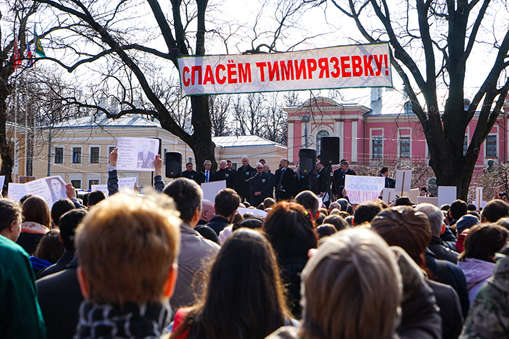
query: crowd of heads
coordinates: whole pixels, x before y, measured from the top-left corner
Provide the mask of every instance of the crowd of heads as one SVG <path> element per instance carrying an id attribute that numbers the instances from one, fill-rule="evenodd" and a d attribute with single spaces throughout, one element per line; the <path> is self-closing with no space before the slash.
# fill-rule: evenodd
<path id="1" fill-rule="evenodd" d="M 43 198 L 36 195 L 24 197 L 21 203 L 0 199 L 0 235 L 18 243 L 31 255 L 32 265 L 43 274 L 40 261 L 53 265 L 67 252 L 79 263 L 77 275 L 82 295 L 88 303 L 123 308 L 130 304 L 141 305 L 163 303 L 179 291 L 174 288 L 180 276 L 177 271 L 189 269 L 181 262 L 191 249 L 207 245 L 212 254 L 198 258 L 204 269 L 199 278 L 200 287 L 195 289 L 194 282 L 185 287 L 195 291 L 192 303 L 175 307 L 176 314 L 171 338 L 263 338 L 290 325 L 299 338 L 393 338 L 396 333 L 404 334 L 411 326 L 407 319 L 413 315 L 403 303 L 422 294 L 423 305 L 431 305 L 428 316 L 422 316 L 430 327 L 442 330 L 452 322 L 441 313 L 438 317 L 434 298 L 424 298 L 429 289 L 417 287 L 435 281 L 443 282 L 429 260 L 443 259 L 436 246 L 456 257 L 455 268 L 465 275 L 470 294 L 468 263 L 473 259 L 494 265 L 508 246 L 509 204 L 501 200 L 489 201 L 479 214 L 461 199 L 441 208 L 427 203 L 415 205 L 400 197 L 392 207 L 380 200 L 353 205 L 345 198 L 330 202 L 326 207 L 312 191 L 302 191 L 293 199 L 282 201 L 267 198 L 258 206 L 249 206 L 234 189 L 226 188 L 218 192 L 214 201 L 203 200 L 201 187 L 191 179 L 179 178 L 166 185 L 161 193 L 151 192 L 140 194 L 125 192 L 106 197 L 102 192 L 90 192 L 85 208 L 68 199 L 59 200 L 50 208 Z M 451 284 L 451 289 L 459 300 L 461 293 Z M 167 323 L 160 333 L 170 331 Z M 261 160 L 256 169 L 264 170 Z M 462 319 L 468 315 L 460 309 Z M 223 222 L 219 228 L 213 221 Z M 226 167 L 228 162 L 224 161 L 219 166 Z M 288 165 L 283 159 L 280 166 Z M 461 331 L 462 322 L 456 326 Z"/>

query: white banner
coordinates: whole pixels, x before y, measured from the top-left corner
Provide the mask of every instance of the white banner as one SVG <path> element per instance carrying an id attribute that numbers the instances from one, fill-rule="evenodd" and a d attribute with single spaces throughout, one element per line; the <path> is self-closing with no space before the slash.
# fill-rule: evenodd
<path id="1" fill-rule="evenodd" d="M 154 161 L 155 157 L 158 153 L 159 145 L 159 140 L 150 138 L 121 137 L 117 139 L 118 156 L 117 165 L 117 170 L 151 171 L 154 171 Z"/>
<path id="2" fill-rule="evenodd" d="M 392 80 L 389 53 L 389 45 L 385 43 L 341 46 L 293 52 L 268 54 L 226 55 L 196 56 L 185 56 L 178 59 L 181 87 L 186 95 L 239 93 L 338 88 L 373 87 L 392 87 Z"/>
<path id="3" fill-rule="evenodd" d="M 404 191 L 405 192 L 409 192 L 410 191 L 412 176 L 412 170 L 396 170 L 395 181 L 396 179 L 395 188 L 396 194 L 400 195 L 398 196 L 403 196 Z"/>
<path id="4" fill-rule="evenodd" d="M 373 201 L 377 199 L 380 195 L 385 185 L 385 177 L 357 176 L 349 175 L 345 175 L 345 188 L 347 195 L 349 199 L 351 204 L 357 204 L 368 201 Z"/>
<path id="5" fill-rule="evenodd" d="M 119 178 L 118 181 L 118 190 L 120 191 L 124 189 L 134 190 L 137 179 L 136 177 L 126 177 L 124 178 Z M 106 184 L 101 184 L 103 185 L 92 185 L 91 187 L 91 191 L 101 191 L 108 197 L 109 195 L 108 188 Z"/>

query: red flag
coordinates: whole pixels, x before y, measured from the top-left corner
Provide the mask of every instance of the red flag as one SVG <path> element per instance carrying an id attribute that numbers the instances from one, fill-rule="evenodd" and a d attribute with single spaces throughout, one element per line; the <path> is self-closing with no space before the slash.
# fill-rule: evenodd
<path id="1" fill-rule="evenodd" d="M 19 52 L 17 43 L 17 39 L 15 39 L 14 44 L 13 61 L 14 70 L 21 66 L 21 60 Z"/>
<path id="2" fill-rule="evenodd" d="M 30 47 L 30 45 L 28 45 L 27 48 L 27 52 L 28 66 L 32 66 L 33 64 L 32 53 Z"/>

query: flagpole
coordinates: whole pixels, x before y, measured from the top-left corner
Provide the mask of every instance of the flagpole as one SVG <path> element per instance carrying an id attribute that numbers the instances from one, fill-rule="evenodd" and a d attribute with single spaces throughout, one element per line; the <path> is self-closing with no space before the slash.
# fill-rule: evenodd
<path id="1" fill-rule="evenodd" d="M 25 124 L 24 145 L 25 156 L 24 159 L 24 175 L 27 176 L 28 162 L 28 131 L 28 121 L 27 123 L 28 115 L 28 106 L 29 102 L 28 89 L 28 81 L 26 81 L 26 75 L 25 77 Z"/>

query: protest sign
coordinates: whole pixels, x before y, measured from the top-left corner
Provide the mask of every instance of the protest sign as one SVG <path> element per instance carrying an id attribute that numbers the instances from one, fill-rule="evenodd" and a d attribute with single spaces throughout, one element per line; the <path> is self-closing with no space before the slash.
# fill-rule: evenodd
<path id="1" fill-rule="evenodd" d="M 396 194 L 395 189 L 391 188 L 384 188 L 382 191 L 382 200 L 390 204 L 395 200 L 396 196 Z"/>
<path id="2" fill-rule="evenodd" d="M 213 202 L 215 201 L 215 197 L 219 191 L 225 188 L 226 188 L 226 182 L 227 181 L 223 180 L 222 181 L 218 181 L 205 183 L 202 183 L 201 186 L 203 193 L 203 199 L 205 199 L 209 200 Z"/>
<path id="3" fill-rule="evenodd" d="M 145 138 L 123 137 L 117 139 L 118 156 L 117 165 L 117 170 L 153 171 L 154 171 L 154 161 L 155 157 L 158 153 L 159 147 L 159 139 Z"/>
<path id="4" fill-rule="evenodd" d="M 385 177 L 358 176 L 346 175 L 345 180 L 345 188 L 347 195 L 349 199 L 352 204 L 358 204 L 367 201 L 373 201 L 377 199 L 384 188 L 385 184 Z"/>
<path id="5" fill-rule="evenodd" d="M 405 192 L 409 192 L 410 191 L 412 175 L 412 170 L 396 170 L 396 174 L 395 178 L 396 178 L 395 188 L 396 192 L 399 196 L 403 196 L 404 191 Z"/>
<path id="6" fill-rule="evenodd" d="M 247 213 L 254 215 L 255 217 L 264 218 L 267 216 L 267 212 L 263 210 L 248 208 L 238 208 L 237 210 L 242 216 Z"/>
<path id="7" fill-rule="evenodd" d="M 41 196 L 48 204 L 51 207 L 55 201 L 63 198 L 67 198 L 66 191 L 66 184 L 60 176 L 53 176 L 32 181 L 22 184 L 18 184 L 10 183 L 9 186 L 8 196 L 9 198 L 17 201 L 26 194 L 32 194 Z"/>
<path id="8" fill-rule="evenodd" d="M 477 208 L 477 210 L 480 210 L 483 206 L 483 187 L 476 187 L 475 192 L 475 199 L 474 203 Z M 485 205 L 485 202 L 484 203 Z"/>
<path id="9" fill-rule="evenodd" d="M 419 195 L 419 188 L 413 188 L 415 189 L 410 189 L 407 193 L 407 195 L 411 202 L 416 203 L 417 198 Z"/>
<path id="10" fill-rule="evenodd" d="M 26 188 L 24 184 L 20 183 L 9 183 L 8 186 L 8 198 L 14 201 L 19 202 L 19 201 L 23 196 L 27 194 Z"/>
<path id="11" fill-rule="evenodd" d="M 419 196 L 416 198 L 416 202 L 417 204 L 426 203 L 432 204 L 438 207 L 439 207 L 438 201 L 438 197 L 429 197 Z"/>
<path id="12" fill-rule="evenodd" d="M 185 95 L 238 93 L 318 89 L 368 87 L 392 87 L 392 78 L 390 66 L 389 46 L 387 42 L 376 44 L 364 44 L 333 47 L 285 53 L 231 55 L 193 56 L 183 56 L 178 59 L 181 87 Z"/>
<path id="13" fill-rule="evenodd" d="M 456 186 L 438 186 L 438 205 L 441 206 L 444 204 L 449 204 L 453 202 L 453 201 L 457 199 L 457 195 Z"/>
<path id="14" fill-rule="evenodd" d="M 0 191 L 2 190 L 5 183 L 5 176 L 0 176 Z"/>

